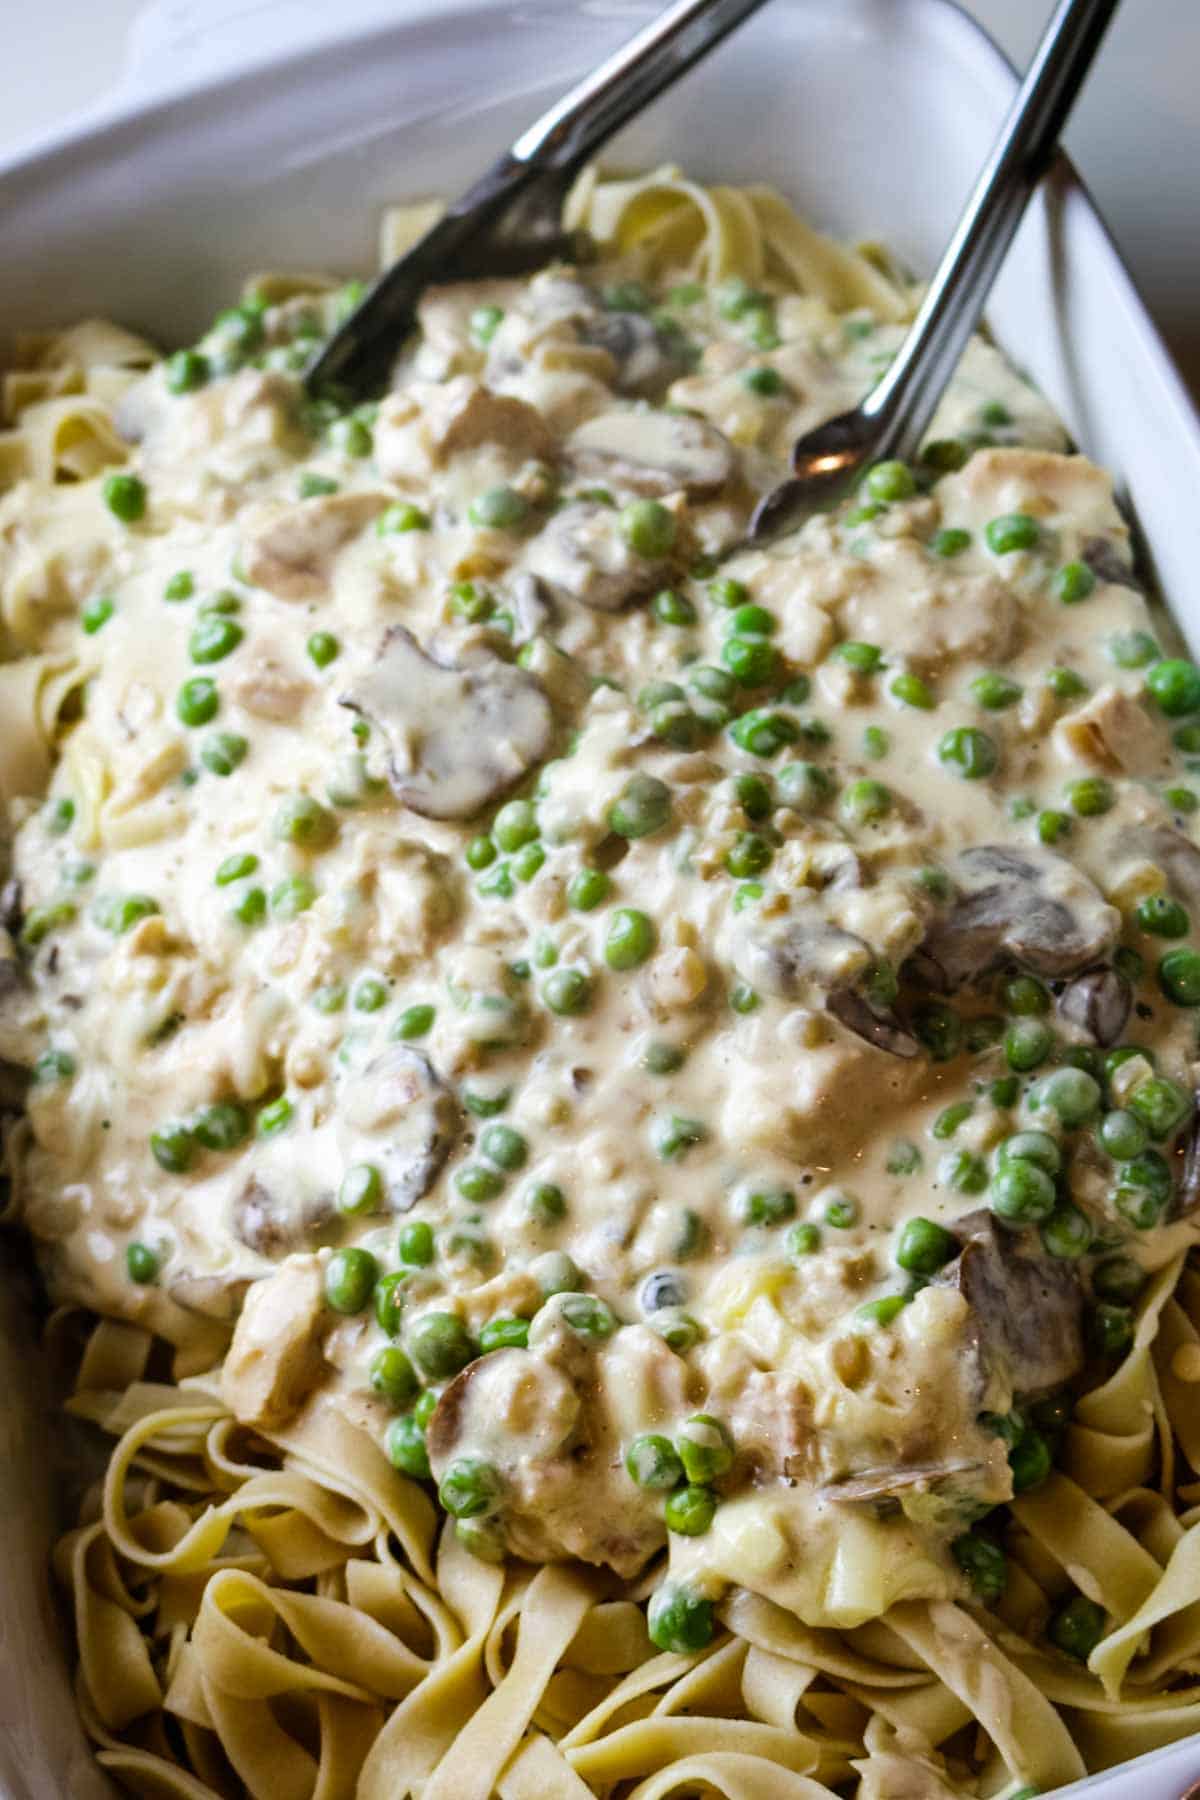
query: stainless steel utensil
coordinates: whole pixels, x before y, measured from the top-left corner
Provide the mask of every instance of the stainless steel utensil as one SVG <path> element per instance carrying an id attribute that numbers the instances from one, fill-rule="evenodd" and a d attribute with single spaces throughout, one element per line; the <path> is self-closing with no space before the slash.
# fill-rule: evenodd
<path id="1" fill-rule="evenodd" d="M 1054 154 L 1058 137 L 1120 0 L 1060 0 L 910 330 L 889 369 L 859 405 L 804 434 L 792 449 L 792 476 L 761 500 L 751 521 L 750 538 L 762 541 L 799 527 L 810 514 L 830 508 L 847 495 L 868 464 L 892 457 L 912 459 L 978 319 L 1034 190 Z"/>
<path id="2" fill-rule="evenodd" d="M 435 282 L 531 270 L 577 248 L 561 227 L 562 202 L 581 168 L 614 133 L 684 74 L 762 4 L 764 0 L 677 0 L 539 118 L 401 259 L 381 276 L 306 372 L 306 385 L 312 394 L 335 387 L 349 397 L 360 396 L 384 380 L 399 346 L 413 324 L 416 304 L 425 288 Z"/>

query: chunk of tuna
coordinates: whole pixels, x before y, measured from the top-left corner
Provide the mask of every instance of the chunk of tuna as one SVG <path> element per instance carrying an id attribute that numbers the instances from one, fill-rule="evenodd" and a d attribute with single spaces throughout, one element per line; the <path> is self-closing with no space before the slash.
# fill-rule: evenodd
<path id="1" fill-rule="evenodd" d="M 247 1296 L 221 1376 L 223 1397 L 239 1421 L 268 1430 L 285 1424 L 323 1377 L 326 1367 L 322 1352 L 323 1333 L 331 1317 L 325 1309 L 321 1266 L 315 1255 L 290 1259 L 275 1274 L 255 1284 Z"/>
<path id="2" fill-rule="evenodd" d="M 289 601 L 318 598 L 327 593 L 331 583 L 333 563 L 338 553 L 387 505 L 387 496 L 381 493 L 338 493 L 299 502 L 251 534 L 242 547 L 241 566 L 247 581 Z"/>

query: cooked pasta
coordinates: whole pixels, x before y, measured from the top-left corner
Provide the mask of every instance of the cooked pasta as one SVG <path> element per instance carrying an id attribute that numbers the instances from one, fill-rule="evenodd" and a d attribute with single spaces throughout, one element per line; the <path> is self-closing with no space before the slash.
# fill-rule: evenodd
<path id="1" fill-rule="evenodd" d="M 949 1800 L 1041 1794 L 1200 1728 L 1200 1289 L 1195 1101 L 1200 681 L 1139 589 L 1110 484 L 989 342 L 972 342 L 916 465 L 877 464 L 853 502 L 768 549 L 745 547 L 745 524 L 799 431 L 853 403 L 895 353 L 913 296 L 884 253 L 819 236 L 769 188 L 701 187 L 670 167 L 630 180 L 584 175 L 564 219 L 595 242 L 594 262 L 431 290 L 382 400 L 350 410 L 304 398 L 299 376 L 358 292 L 321 275 L 261 274 L 197 345 L 169 356 L 101 323 L 18 343 L 4 379 L 0 471 L 0 775 L 11 877 L 0 939 L 0 1056 L 29 1073 L 24 1117 L 8 1131 L 9 1217 L 35 1240 L 86 1492 L 53 1562 L 74 1617 L 79 1713 L 104 1769 L 144 1800 L 684 1800 Z M 429 205 L 387 216 L 385 260 L 438 216 Z"/>

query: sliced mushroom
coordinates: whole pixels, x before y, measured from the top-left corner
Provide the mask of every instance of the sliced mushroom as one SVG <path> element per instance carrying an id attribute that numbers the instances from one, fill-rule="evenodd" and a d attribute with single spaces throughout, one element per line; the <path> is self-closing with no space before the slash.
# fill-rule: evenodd
<path id="1" fill-rule="evenodd" d="M 333 1217 L 335 1210 L 332 1197 L 306 1198 L 290 1190 L 285 1197 L 271 1190 L 253 1175 L 232 1204 L 231 1223 L 233 1233 L 240 1242 L 263 1257 L 277 1260 L 295 1251 L 313 1247 Z"/>
<path id="2" fill-rule="evenodd" d="M 898 1511 L 904 1499 L 923 1494 L 953 1491 L 965 1481 L 969 1488 L 972 1477 L 977 1477 L 984 1466 L 980 1461 L 946 1460 L 940 1463 L 917 1466 L 901 1466 L 869 1469 L 828 1484 L 821 1490 L 824 1497 L 842 1504 L 865 1504 L 882 1514 Z"/>
<path id="3" fill-rule="evenodd" d="M 240 1421 L 270 1429 L 285 1424 L 327 1372 L 323 1354 L 324 1335 L 334 1317 L 325 1306 L 322 1268 L 316 1257 L 293 1258 L 267 1278 L 254 1283 L 249 1291 L 222 1372 L 222 1392 L 228 1407 Z"/>
<path id="4" fill-rule="evenodd" d="M 990 845 L 968 849 L 959 855 L 953 867 L 958 896 L 936 920 L 908 966 L 913 975 L 942 992 L 950 993 L 1009 960 L 1046 977 L 1070 976 L 1100 960 L 1116 941 L 1121 919 L 1086 876 L 1062 858 L 1044 850 Z"/>
<path id="5" fill-rule="evenodd" d="M 545 583 L 536 576 L 527 572 L 518 572 L 502 584 L 503 597 L 513 614 L 515 623 L 514 640 L 518 644 L 549 630 L 555 624 L 558 609 Z"/>
<path id="6" fill-rule="evenodd" d="M 536 680 L 521 670 L 490 656 L 463 666 L 442 664 L 427 654 L 403 626 L 389 628 L 371 665 L 340 698 L 341 704 L 365 716 L 379 728 L 388 748 L 388 782 L 401 803 L 423 816 L 441 819 L 467 819 L 519 781 L 550 749 L 554 722 L 549 702 Z"/>
<path id="7" fill-rule="evenodd" d="M 1184 1157 L 1182 1173 L 1176 1188 L 1170 1214 L 1172 1218 L 1188 1217 L 1200 1209 L 1200 1090 L 1193 1096 L 1196 1103 L 1184 1143 Z"/>
<path id="8" fill-rule="evenodd" d="M 617 367 L 615 386 L 619 392 L 632 395 L 655 396 L 687 367 L 686 359 L 681 353 L 683 342 L 681 337 L 661 332 L 646 315 L 633 312 L 596 310 L 577 322 L 576 327 L 583 342 L 604 349 L 613 359 Z"/>
<path id="9" fill-rule="evenodd" d="M 1163 872 L 1170 886 L 1193 908 L 1200 908 L 1200 849 L 1182 834 L 1168 826 L 1144 828 L 1134 834 L 1134 847 L 1154 861 Z"/>
<path id="10" fill-rule="evenodd" d="M 850 1031 L 878 1049 L 903 1058 L 912 1058 L 919 1054 L 919 1044 L 891 1011 L 873 1008 L 861 992 L 851 989 L 842 989 L 830 994 L 826 1002 L 826 1010 Z"/>
<path id="11" fill-rule="evenodd" d="M 633 553 L 620 533 L 617 513 L 610 507 L 597 502 L 577 501 L 564 506 L 531 544 L 527 561 L 555 594 L 601 612 L 618 612 L 660 588 L 668 578 L 670 565 L 666 559 L 649 560 Z"/>
<path id="12" fill-rule="evenodd" d="M 1138 592 L 1142 591 L 1141 585 L 1133 571 L 1131 564 L 1126 561 L 1111 541 L 1103 537 L 1095 537 L 1084 543 L 1081 558 L 1101 582 L 1128 587 Z"/>
<path id="13" fill-rule="evenodd" d="M 979 1211 L 957 1222 L 956 1235 L 965 1239 L 960 1256 L 944 1270 L 938 1281 L 956 1287 L 969 1304 L 976 1339 L 985 1367 L 1006 1375 L 1015 1393 L 1032 1396 L 1069 1382 L 1084 1367 L 1083 1298 L 1074 1264 L 1027 1249 L 1021 1235 L 998 1226 L 992 1214 Z"/>
<path id="14" fill-rule="evenodd" d="M 1081 1029 L 1097 1044 L 1108 1048 L 1120 1038 L 1128 1018 L 1132 1003 L 1132 989 L 1127 979 L 1112 967 L 1100 967 L 1085 972 L 1070 982 L 1058 999 L 1058 1011 L 1065 1020 Z"/>
<path id="15" fill-rule="evenodd" d="M 431 1189 L 456 1142 L 462 1125 L 456 1101 L 427 1058 L 407 1045 L 392 1045 L 354 1078 L 343 1102 L 343 1116 L 352 1131 L 377 1134 L 385 1140 L 378 1159 L 383 1169 L 387 1207 L 394 1213 L 406 1212 Z"/>
<path id="16" fill-rule="evenodd" d="M 567 455 L 584 474 L 606 477 L 646 495 L 659 495 L 680 490 L 697 497 L 715 494 L 728 482 L 735 468 L 732 446 L 713 425 L 695 418 L 656 411 L 625 410 L 598 414 L 576 429 L 567 442 Z"/>
<path id="17" fill-rule="evenodd" d="M 248 581 L 286 600 L 318 598 L 328 592 L 333 557 L 388 503 L 386 494 L 361 492 L 323 496 L 299 502 L 253 533 L 242 546 L 241 570 Z"/>
<path id="18" fill-rule="evenodd" d="M 239 1315 L 254 1278 L 246 1275 L 198 1275 L 183 1271 L 168 1286 L 169 1297 L 187 1311 L 224 1324 L 232 1324 Z"/>

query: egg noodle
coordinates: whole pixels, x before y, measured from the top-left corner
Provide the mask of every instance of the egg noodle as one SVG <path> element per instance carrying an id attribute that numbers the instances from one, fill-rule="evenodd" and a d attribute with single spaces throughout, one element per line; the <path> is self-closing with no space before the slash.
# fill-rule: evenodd
<path id="1" fill-rule="evenodd" d="M 709 1640 L 692 1649 L 658 1649 L 647 1632 L 647 1606 L 665 1578 L 659 1510 L 618 1574 L 603 1551 L 588 1563 L 536 1535 L 546 1525 L 534 1500 L 523 1538 L 470 1537 L 386 1451 L 378 1420 L 298 1395 L 245 1405 L 225 1358 L 242 1293 L 249 1321 L 280 1257 L 265 1230 L 232 1272 L 246 1277 L 231 1311 L 199 1307 L 152 1270 L 169 1255 L 142 1226 L 145 1267 L 93 1249 L 64 1182 L 72 1158 L 132 1157 L 114 1094 L 137 1053 L 122 1034 L 162 995 L 151 1043 L 183 1042 L 204 970 L 173 961 L 150 984 L 134 963 L 108 1022 L 115 1080 L 98 1092 L 54 1041 L 35 1065 L 29 1120 L 9 1129 L 10 1218 L 31 1230 L 46 1259 L 55 1349 L 85 1341 L 67 1412 L 114 1443 L 53 1563 L 74 1620 L 79 1712 L 101 1764 L 125 1791 L 154 1800 L 404 1800 L 656 1800 L 705 1794 L 732 1800 L 894 1800 L 1043 1793 L 1200 1730 L 1200 1292 L 1186 1216 L 1145 1234 L 1145 1273 L 1119 1353 L 1091 1358 L 1053 1428 L 1054 1467 L 1010 1499 L 1005 1443 L 964 1452 L 982 1503 L 949 1527 L 934 1495 L 822 1511 L 809 1589 L 802 1549 L 772 1562 L 797 1480 L 761 1474 L 764 1498 L 723 1503 L 710 1536 L 672 1540 L 672 1564 L 713 1610 Z M 140 452 L 121 434 L 160 361 L 149 343 L 111 325 L 22 339 L 4 377 L 0 467 L 0 784 L 20 840 L 32 843 L 44 794 L 65 798 L 72 845 L 92 860 L 167 854 L 185 758 L 174 723 L 104 698 L 108 624 L 83 598 L 137 572 L 135 553 L 115 550 L 98 494 L 106 477 L 139 469 L 154 445 L 152 412 Z M 848 249 L 813 231 L 768 187 L 700 187 L 669 167 L 630 181 L 584 176 L 565 212 L 631 280 L 761 293 L 828 333 L 848 317 L 896 342 L 913 297 L 881 252 Z M 968 1350 L 937 1283 L 913 1297 L 895 1406 L 957 1405 L 951 1389 Z M 724 1256 L 710 1269 L 708 1329 L 751 1337 L 761 1371 L 790 1267 L 774 1250 L 765 1260 Z M 47 950 L 78 927 L 27 851 L 20 984 L 55 980 Z M 849 1074 L 853 1097 L 815 1099 L 812 1114 L 860 1136 L 872 1094 L 888 1106 L 891 1063 L 876 1039 Z M 997 1504 L 985 1526 L 1007 1571 L 994 1591 L 973 1590 L 945 1544 Z M 259 1095 L 252 1005 L 226 1039 L 194 1054 L 232 1072 L 233 1093 Z M 247 290 L 269 317 L 340 295 L 324 278 L 266 276 Z M 546 354 L 555 380 L 590 380 L 607 349 L 569 342 Z M 153 905 L 111 954 L 172 957 Z M 185 1187 L 194 1140 L 159 1138 L 153 1180 Z M 1050 1623 L 1079 1595 L 1103 1621 L 1079 1651 Z M 384 225 L 385 261 L 430 223 L 430 210 L 403 208 Z M 1045 467 L 1083 462 L 1058 454 L 1056 429 L 1030 395 L 1029 430 Z M 1100 577 L 1114 622 L 1149 616 L 1127 580 Z M 707 414 L 750 458 L 768 453 L 737 409 Z M 845 1334 L 813 1391 L 838 1367 L 847 1394 L 865 1381 Z M 949 484 L 1014 457 L 1002 430 Z M 1115 543 L 1125 541 L 1101 478 L 1086 505 Z M 704 364 L 671 391 L 677 405 L 703 416 Z M 810 1053 L 781 1030 L 762 1052 L 776 1070 Z M 151 689 L 161 646 L 149 634 L 127 653 Z M 327 1268 L 330 1253 L 286 1242 L 284 1267 Z M 270 730 L 292 756 L 288 689 L 283 681 Z M 324 550 L 280 556 L 299 592 Z M 683 980 L 706 933 L 668 939 Z M 488 1310 L 477 1275 L 462 1278 L 475 1335 Z M 516 1273 L 501 1310 L 521 1318 L 536 1310 Z M 1099 883 L 1122 910 L 1164 884 L 1137 874 L 1125 898 Z M 221 451 L 221 424 L 185 444 L 184 459 Z M 488 578 L 487 555 L 462 550 L 453 575 Z M 250 761 L 220 790 L 233 824 Z M 205 516 L 184 497 L 177 518 L 196 544 Z M 1000 379 L 997 353 L 978 345 L 979 380 Z M 908 899 L 906 954 L 929 923 Z M 226 471 L 233 492 L 256 477 L 253 459 Z M 185 1244 L 173 1201 L 155 1215 Z M 798 589 L 792 631 L 817 604 Z M 792 666 L 820 660 L 789 640 Z M 249 433 L 271 452 L 273 422 Z M 817 1139 L 811 1163 L 837 1166 Z M 168 498 L 154 530 L 173 530 Z M 253 1355 L 270 1354 L 267 1319 Z M 1045 744 L 1054 719 L 1029 728 Z"/>

